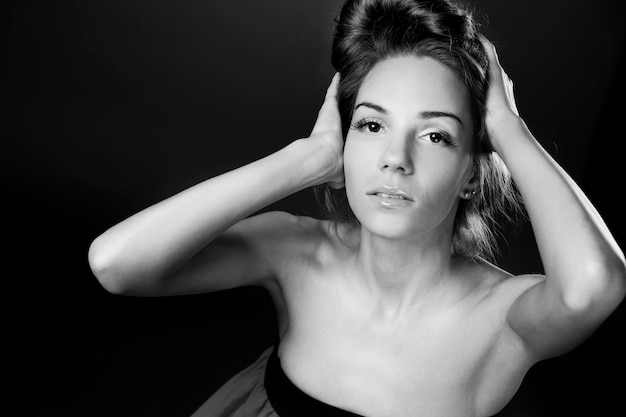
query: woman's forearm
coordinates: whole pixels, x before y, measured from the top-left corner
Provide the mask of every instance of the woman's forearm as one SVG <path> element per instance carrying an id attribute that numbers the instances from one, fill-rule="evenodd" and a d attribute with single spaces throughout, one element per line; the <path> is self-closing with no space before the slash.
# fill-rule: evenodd
<path id="1" fill-rule="evenodd" d="M 624 258 L 623 254 L 597 211 L 567 173 L 556 163 L 534 138 L 521 119 L 512 116 L 497 125 L 491 131 L 494 146 L 507 165 L 526 205 L 546 274 L 554 286 L 573 308 L 583 307 L 616 286 L 623 291 Z"/>
<path id="2" fill-rule="evenodd" d="M 195 185 L 132 216 L 111 228 L 96 239 L 90 247 L 89 258 L 92 269 L 100 281 L 132 279 L 158 280 L 172 273 L 195 253 L 236 222 L 278 200 L 307 187 L 323 182 L 324 171 L 317 155 L 323 152 L 317 141 L 304 139 L 296 141 L 275 153 L 257 161 Z"/>
<path id="3" fill-rule="evenodd" d="M 264 158 L 227 173 L 202 182 L 140 212 L 111 228 L 96 239 L 89 249 L 89 262 L 94 273 L 101 283 L 113 291 L 122 291 L 130 284 L 136 288 L 151 288 L 156 294 L 164 279 L 170 277 L 192 257 L 227 229 L 239 221 L 270 204 L 305 188 L 324 183 L 337 187 L 343 185 L 343 142 L 340 119 L 336 98 L 339 77 L 336 73 L 328 88 L 311 135 L 305 139 L 299 139 L 282 149 Z"/>

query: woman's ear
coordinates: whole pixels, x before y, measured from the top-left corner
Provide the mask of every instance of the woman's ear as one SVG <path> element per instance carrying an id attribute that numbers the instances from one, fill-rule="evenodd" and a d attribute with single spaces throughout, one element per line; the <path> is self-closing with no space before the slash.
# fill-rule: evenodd
<path id="1" fill-rule="evenodd" d="M 474 164 L 471 171 L 469 174 L 469 178 L 464 186 L 461 190 L 459 196 L 463 199 L 470 199 L 475 196 L 478 190 L 479 184 L 476 166 Z"/>
<path id="2" fill-rule="evenodd" d="M 460 193 L 460 198 L 468 200 L 472 198 L 476 195 L 476 189 L 470 189 L 468 188 L 466 189 Z"/>

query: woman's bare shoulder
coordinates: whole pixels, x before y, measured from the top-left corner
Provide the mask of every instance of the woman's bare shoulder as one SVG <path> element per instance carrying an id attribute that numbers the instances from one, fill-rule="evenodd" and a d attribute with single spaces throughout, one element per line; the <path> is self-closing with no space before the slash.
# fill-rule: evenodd
<path id="1" fill-rule="evenodd" d="M 284 211 L 268 211 L 248 217 L 235 225 L 231 230 L 249 233 L 257 233 L 261 235 L 265 235 L 270 238 L 279 239 L 283 238 L 288 239 L 293 239 L 309 237 L 315 233 L 320 227 L 321 221 L 311 217 L 295 215 Z"/>
<path id="2" fill-rule="evenodd" d="M 313 217 L 297 215 L 281 211 L 272 211 L 263 213 L 249 218 L 237 225 L 241 230 L 259 238 L 258 246 L 267 258 L 272 258 L 284 266 L 288 264 L 298 265 L 307 259 L 311 259 L 320 256 L 320 251 L 332 244 L 333 240 L 332 234 L 332 228 L 327 220 L 321 220 Z"/>
<path id="3" fill-rule="evenodd" d="M 278 279 L 283 284 L 289 282 L 293 283 L 293 277 L 323 276 L 324 272 L 336 268 L 345 261 L 355 246 L 355 229 L 338 222 L 306 216 L 295 215 L 282 212 L 269 212 L 254 221 L 258 223 L 263 223 L 263 229 L 272 230 L 266 240 L 273 242 L 263 247 L 263 256 L 270 261 Z"/>
<path id="4" fill-rule="evenodd" d="M 473 259 L 463 259 L 461 262 L 463 266 L 464 275 L 473 277 L 477 287 L 483 290 L 491 296 L 504 297 L 508 295 L 514 297 L 529 288 L 544 280 L 545 276 L 541 274 L 527 274 L 515 275 L 492 263 L 482 258 L 477 258 Z"/>

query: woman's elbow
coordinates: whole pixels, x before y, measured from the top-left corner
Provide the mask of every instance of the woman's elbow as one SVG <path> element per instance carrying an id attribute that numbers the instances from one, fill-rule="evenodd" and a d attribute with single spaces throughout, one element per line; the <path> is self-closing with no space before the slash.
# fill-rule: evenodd
<path id="1" fill-rule="evenodd" d="M 580 271 L 579 285 L 565 296 L 565 304 L 573 311 L 583 312 L 593 310 L 600 310 L 610 314 L 622 301 L 626 294 L 626 264 L 623 257 L 615 257 L 615 258 L 598 262 L 591 263 L 585 268 Z"/>
<path id="2" fill-rule="evenodd" d="M 121 260 L 116 257 L 112 250 L 108 250 L 104 243 L 97 239 L 91 243 L 88 252 L 88 264 L 93 274 L 103 288 L 110 293 L 117 295 L 134 295 L 133 285 L 132 284 L 133 280 L 128 273 L 124 273 L 124 268 L 120 267 Z"/>

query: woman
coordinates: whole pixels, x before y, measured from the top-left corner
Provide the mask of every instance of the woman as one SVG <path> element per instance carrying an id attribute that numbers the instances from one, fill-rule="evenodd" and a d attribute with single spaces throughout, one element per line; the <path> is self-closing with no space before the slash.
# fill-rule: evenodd
<path id="1" fill-rule="evenodd" d="M 255 284 L 266 288 L 276 305 L 280 340 L 254 364 L 236 376 L 195 412 L 197 416 L 355 415 L 378 416 L 488 416 L 497 413 L 511 399 L 529 368 L 540 360 L 567 352 L 581 342 L 614 311 L 625 295 L 624 257 L 608 230 L 580 189 L 537 143 L 517 113 L 509 80 L 499 64 L 493 45 L 479 35 L 468 12 L 446 1 L 348 0 L 339 15 L 333 48 L 333 63 L 338 73 L 333 79 L 310 136 L 256 162 L 201 183 L 140 212 L 108 230 L 94 241 L 89 252 L 90 265 L 102 285 L 113 293 L 148 296 L 199 293 Z M 544 265 L 545 275 L 512 276 L 485 260 L 493 249 L 490 228 L 503 207 L 517 204 L 508 172 L 525 203 Z M 256 211 L 299 190 L 327 184 L 336 191 L 324 193 L 337 215 L 336 220 L 322 220 L 275 212 L 252 216 Z"/>

